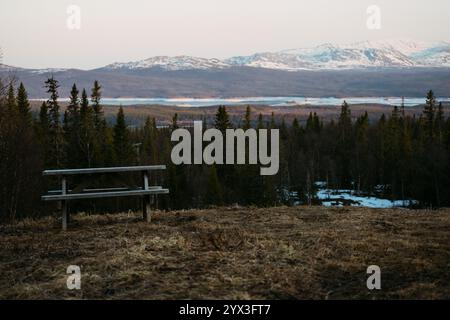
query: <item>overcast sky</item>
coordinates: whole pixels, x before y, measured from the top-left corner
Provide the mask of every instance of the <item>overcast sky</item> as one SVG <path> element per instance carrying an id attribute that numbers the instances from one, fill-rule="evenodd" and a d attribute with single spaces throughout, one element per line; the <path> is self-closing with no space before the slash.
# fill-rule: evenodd
<path id="1" fill-rule="evenodd" d="M 246 55 L 258 52 L 313 46 L 323 43 L 349 43 L 362 40 L 389 39 L 403 38 L 430 41 L 450 41 L 450 0 L 316 0 L 310 1 L 292 0 L 70 0 L 0 0 L 0 46 L 3 52 L 3 63 L 15 66 L 36 68 L 55 67 L 70 67 L 86 69 L 102 66 L 117 61 L 123 62 L 143 59 L 157 55 L 190 55 L 211 58 L 225 58 L 236 55 Z M 366 23 L 368 16 L 366 9 L 375 3 L 381 10 L 381 30 L 368 30 Z M 73 4 L 81 8 L 81 25 L 79 30 L 70 30 L 67 26 L 67 7 Z"/>

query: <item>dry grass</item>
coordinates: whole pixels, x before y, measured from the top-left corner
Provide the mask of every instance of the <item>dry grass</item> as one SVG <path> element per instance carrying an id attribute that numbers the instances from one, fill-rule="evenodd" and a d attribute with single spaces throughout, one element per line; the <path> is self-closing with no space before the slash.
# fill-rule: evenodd
<path id="1" fill-rule="evenodd" d="M 154 213 L 153 222 L 149 224 L 141 221 L 137 213 L 98 216 L 75 215 L 69 232 L 61 232 L 58 219 L 52 218 L 24 222 L 0 227 L 0 299 L 69 299 L 73 298 L 108 299 L 128 298 L 157 299 L 194 299 L 198 298 L 231 299 L 347 299 L 417 298 L 421 299 L 450 298 L 450 209 L 436 211 L 396 209 L 388 210 L 374 209 L 306 207 L 280 207 L 276 208 L 225 208 Z M 382 290 L 369 291 L 366 287 L 366 267 L 373 264 L 380 265 L 382 273 Z M 70 265 L 80 265 L 82 273 L 82 290 L 67 290 L 65 269 Z"/>

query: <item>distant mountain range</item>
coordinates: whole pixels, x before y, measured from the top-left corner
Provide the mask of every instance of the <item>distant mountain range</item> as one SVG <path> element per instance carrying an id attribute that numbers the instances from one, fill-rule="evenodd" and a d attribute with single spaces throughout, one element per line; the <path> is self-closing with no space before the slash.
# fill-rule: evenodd
<path id="1" fill-rule="evenodd" d="M 102 69 L 145 69 L 157 67 L 167 70 L 192 70 L 221 69 L 241 66 L 291 71 L 302 70 L 335 70 L 369 68 L 423 67 L 450 67 L 450 42 L 438 42 L 432 43 L 401 40 L 389 40 L 387 41 L 368 41 L 345 45 L 324 44 L 317 47 L 285 50 L 277 52 L 258 53 L 248 56 L 238 56 L 223 60 L 181 56 L 174 57 L 162 56 L 154 57 L 136 62 L 120 63 L 114 63 L 106 66 Z"/>
<path id="2" fill-rule="evenodd" d="M 90 70 L 66 69 L 29 69 L 0 65 L 0 76 L 13 73 L 26 85 L 31 97 L 44 97 L 45 93 L 42 87 L 45 78 L 52 73 L 61 83 L 61 96 L 67 96 L 71 84 L 75 82 L 81 87 L 90 87 L 92 82 L 96 79 L 103 83 L 104 95 L 110 97 L 205 97 L 292 96 L 422 96 L 427 89 L 434 88 L 440 96 L 450 96 L 450 42 L 437 42 L 433 43 L 402 40 L 389 40 L 387 41 L 367 41 L 344 45 L 324 44 L 316 47 L 285 50 L 277 52 L 258 53 L 248 56 L 237 56 L 222 60 L 185 56 L 159 56 L 139 61 L 129 62 L 118 62 Z"/>

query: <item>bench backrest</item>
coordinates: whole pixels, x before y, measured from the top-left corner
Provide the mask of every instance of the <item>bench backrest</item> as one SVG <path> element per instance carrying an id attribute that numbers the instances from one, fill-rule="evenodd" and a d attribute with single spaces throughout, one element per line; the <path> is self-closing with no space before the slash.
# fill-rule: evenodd
<path id="1" fill-rule="evenodd" d="M 105 173 L 128 172 L 142 171 L 141 172 L 156 170 L 165 170 L 167 166 L 163 165 L 151 165 L 147 166 L 141 166 L 119 167 L 92 168 L 76 169 L 65 169 L 47 170 L 43 171 L 43 176 L 56 175 L 73 175 L 84 174 Z"/>

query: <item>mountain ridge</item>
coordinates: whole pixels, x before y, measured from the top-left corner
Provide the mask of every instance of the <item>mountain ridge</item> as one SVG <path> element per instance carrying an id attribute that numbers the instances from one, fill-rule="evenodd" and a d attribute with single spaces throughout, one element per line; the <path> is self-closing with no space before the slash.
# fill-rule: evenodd
<path id="1" fill-rule="evenodd" d="M 343 45 L 339 45 L 328 43 L 309 48 L 288 49 L 275 52 L 261 52 L 246 56 L 234 56 L 223 60 L 186 56 L 158 56 L 138 61 L 123 63 L 117 62 L 97 69 L 115 69 L 119 68 L 138 69 L 144 69 L 158 67 L 164 70 L 190 70 L 221 69 L 241 66 L 291 71 L 302 70 L 329 70 L 375 68 L 422 67 L 450 67 L 450 43 L 442 41 L 432 43 L 403 40 L 387 40 L 383 41 L 364 41 Z"/>
<path id="2" fill-rule="evenodd" d="M 289 71 L 312 70 L 333 70 L 403 68 L 429 68 L 450 67 L 450 42 L 442 41 L 430 42 L 407 40 L 378 40 L 376 41 L 361 41 L 348 44 L 338 44 L 326 43 L 311 47 L 288 49 L 272 52 L 259 52 L 249 55 L 234 56 L 226 59 L 207 58 L 184 55 L 172 56 L 155 56 L 141 60 L 125 62 L 115 62 L 104 66 L 83 71 L 120 70 L 143 70 L 155 68 L 168 71 L 189 70 L 204 70 L 227 69 L 235 67 L 247 67 Z M 60 68 L 28 69 L 0 64 L 0 70 L 26 70 L 36 73 L 46 73 L 71 70 L 73 68 Z"/>

